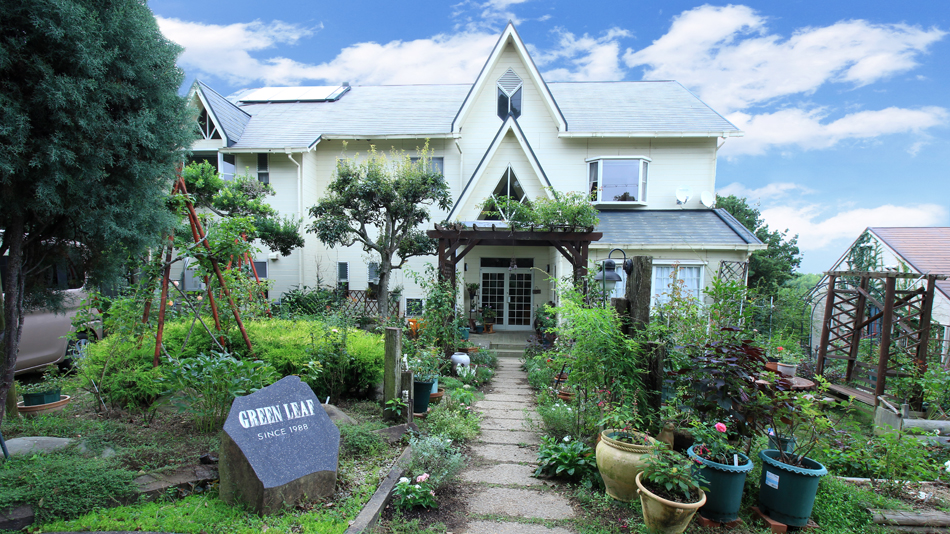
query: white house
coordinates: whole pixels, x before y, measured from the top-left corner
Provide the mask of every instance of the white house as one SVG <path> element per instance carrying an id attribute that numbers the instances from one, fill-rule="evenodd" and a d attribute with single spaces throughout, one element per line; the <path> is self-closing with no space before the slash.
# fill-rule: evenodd
<path id="1" fill-rule="evenodd" d="M 307 209 L 315 204 L 334 175 L 336 158 L 365 154 L 371 145 L 384 152 L 394 147 L 412 153 L 428 140 L 436 165 L 440 166 L 456 200 L 448 213 L 432 213 L 432 221 L 474 221 L 480 217 L 479 204 L 496 191 L 529 199 L 548 194 L 546 189 L 592 192 L 600 213 L 602 239 L 590 245 L 591 259 L 603 259 L 616 247 L 628 255 L 652 255 L 655 263 L 655 287 L 666 287 L 674 263 L 680 266 L 678 273 L 696 294 L 718 273 L 722 261 L 732 267 L 765 245 L 726 212 L 710 208 L 715 190 L 717 151 L 722 140 L 742 133 L 676 81 L 548 83 L 543 79 L 513 25 L 507 25 L 473 85 L 274 87 L 246 90 L 226 98 L 199 81 L 190 92 L 203 138 L 193 145 L 194 158 L 216 162 L 221 173 L 245 172 L 269 182 L 278 193 L 270 202 L 283 214 L 298 214 L 307 220 Z M 555 298 L 549 278 L 570 275 L 570 266 L 553 247 L 477 247 L 458 265 L 460 279 L 482 284 L 479 300 L 504 308 L 498 329 L 530 329 L 535 307 Z M 272 296 L 298 285 L 347 282 L 350 289 L 366 289 L 374 270 L 373 260 L 359 246 L 329 249 L 308 233 L 305 247 L 284 258 L 264 250 L 257 259 L 275 286 Z M 403 284 L 402 309 L 414 309 L 421 292 L 399 271 L 394 271 L 391 286 Z M 410 261 L 410 267 L 418 271 L 434 258 Z"/>
<path id="2" fill-rule="evenodd" d="M 856 270 L 861 271 L 897 270 L 903 272 L 922 274 L 941 274 L 950 275 L 950 227 L 868 227 L 848 248 L 828 271 Z M 932 321 L 940 326 L 931 330 L 932 337 L 939 340 L 940 359 L 944 362 L 950 361 L 950 280 L 937 280 L 935 284 L 934 299 L 932 307 Z M 919 282 L 908 282 L 906 286 L 898 289 L 914 289 L 919 286 Z M 819 283 L 819 288 L 827 283 L 827 275 Z M 823 299 L 819 299 L 816 307 L 820 310 L 823 305 Z M 820 330 L 814 330 L 813 338 L 817 340 Z M 816 325 L 820 328 L 820 319 Z M 819 298 L 824 294 L 819 292 Z"/>

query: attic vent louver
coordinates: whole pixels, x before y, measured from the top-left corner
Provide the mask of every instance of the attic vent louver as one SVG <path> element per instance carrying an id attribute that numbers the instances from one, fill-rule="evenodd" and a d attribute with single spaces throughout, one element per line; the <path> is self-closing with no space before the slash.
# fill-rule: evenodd
<path id="1" fill-rule="evenodd" d="M 522 85 L 522 80 L 510 67 L 497 82 L 499 87 L 509 96 L 513 95 L 516 90 Z"/>

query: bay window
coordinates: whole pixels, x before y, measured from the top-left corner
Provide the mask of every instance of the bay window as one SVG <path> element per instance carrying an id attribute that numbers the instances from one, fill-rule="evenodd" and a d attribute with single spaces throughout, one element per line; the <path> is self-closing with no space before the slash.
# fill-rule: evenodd
<path id="1" fill-rule="evenodd" d="M 627 202 L 645 204 L 647 195 L 648 170 L 651 159 L 643 156 L 604 156 L 586 160 L 588 164 L 589 190 L 592 202 L 598 203 Z"/>

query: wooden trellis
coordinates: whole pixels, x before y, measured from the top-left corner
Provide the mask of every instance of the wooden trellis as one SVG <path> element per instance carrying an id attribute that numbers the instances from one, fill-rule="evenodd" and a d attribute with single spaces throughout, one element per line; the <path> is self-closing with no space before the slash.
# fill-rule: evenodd
<path id="1" fill-rule="evenodd" d="M 718 276 L 722 281 L 731 282 L 740 282 L 746 284 L 749 262 L 733 261 L 728 261 L 724 260 L 720 262 Z"/>
<path id="2" fill-rule="evenodd" d="M 438 255 L 440 276 L 451 282 L 454 288 L 456 281 L 456 265 L 477 245 L 496 246 L 552 246 L 562 254 L 572 265 L 575 282 L 586 276 L 590 242 L 597 241 L 603 236 L 603 232 L 594 232 L 592 227 L 579 230 L 573 227 L 568 227 L 551 231 L 539 228 L 511 229 L 506 226 L 498 227 L 489 221 L 484 221 L 471 226 L 462 225 L 442 226 L 436 224 L 434 230 L 428 230 L 427 235 L 438 240 Z"/>
<path id="3" fill-rule="evenodd" d="M 880 336 L 877 365 L 869 375 L 871 387 L 862 388 L 839 384 L 831 385 L 832 390 L 872 405 L 877 405 L 878 398 L 885 393 L 886 378 L 903 376 L 892 358 L 900 351 L 911 355 L 919 373 L 925 372 L 927 367 L 933 298 L 936 281 L 947 279 L 947 275 L 882 272 L 828 271 L 828 286 L 816 370 L 817 374 L 824 374 L 826 359 L 847 360 L 845 383 L 856 384 L 866 377 L 856 375 L 869 369 L 858 360 L 861 335 L 870 324 L 880 321 Z M 913 289 L 897 290 L 898 279 L 923 282 Z M 918 389 L 908 400 L 913 409 L 920 410 L 922 390 Z M 884 286 L 882 296 L 873 289 L 882 282 Z"/>

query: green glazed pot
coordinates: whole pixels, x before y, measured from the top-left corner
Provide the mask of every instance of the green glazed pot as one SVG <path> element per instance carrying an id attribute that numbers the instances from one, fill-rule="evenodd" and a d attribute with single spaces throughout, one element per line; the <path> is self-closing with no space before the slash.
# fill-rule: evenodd
<path id="1" fill-rule="evenodd" d="M 430 381 L 422 382 L 418 381 L 414 381 L 414 386 L 413 391 L 414 395 L 413 404 L 413 412 L 416 413 L 423 414 L 427 412 L 431 393 L 434 382 Z"/>
<path id="2" fill-rule="evenodd" d="M 738 453 L 740 466 L 717 463 L 703 458 L 694 453 L 694 447 L 690 446 L 687 452 L 689 457 L 705 466 L 694 473 L 702 478 L 707 482 L 703 485 L 709 488 L 706 494 L 706 504 L 698 510 L 700 515 L 705 518 L 722 523 L 727 523 L 737 519 L 743 493 L 744 485 L 747 474 L 753 467 L 753 463 L 745 454 Z"/>
<path id="3" fill-rule="evenodd" d="M 55 389 L 36 393 L 26 393 L 22 394 L 24 401 L 24 406 L 37 406 L 45 404 L 49 404 L 61 400 L 61 391 L 60 387 Z"/>
<path id="4" fill-rule="evenodd" d="M 822 464 L 808 458 L 802 458 L 803 467 L 796 467 L 779 461 L 780 450 L 764 450 L 759 453 L 763 466 L 760 482 L 759 503 L 762 512 L 774 520 L 790 526 L 801 527 L 806 526 L 812 511 L 820 479 L 829 473 Z"/>

